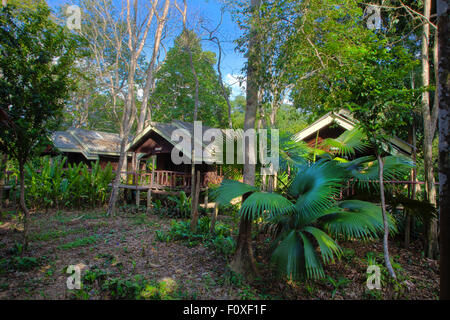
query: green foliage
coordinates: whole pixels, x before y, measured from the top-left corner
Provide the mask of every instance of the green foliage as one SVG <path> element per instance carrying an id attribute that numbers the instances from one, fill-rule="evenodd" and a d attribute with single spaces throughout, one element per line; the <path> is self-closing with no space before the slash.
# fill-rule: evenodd
<path id="1" fill-rule="evenodd" d="M 3 273 L 9 271 L 29 271 L 40 265 L 41 263 L 38 258 L 33 257 L 29 257 L 15 256 L 11 258 L 8 258 L 10 259 L 4 258 L 0 259 L 0 273 Z"/>
<path id="2" fill-rule="evenodd" d="M 157 285 L 147 285 L 143 291 L 142 290 L 141 295 L 144 299 L 159 300 L 169 300 L 174 298 L 172 296 L 175 291 L 177 286 L 176 281 L 171 278 L 165 278 L 160 280 Z"/>
<path id="3" fill-rule="evenodd" d="M 147 285 L 147 281 L 140 275 L 137 275 L 132 279 L 110 278 L 103 282 L 101 289 L 109 295 L 111 299 L 141 299 L 141 293 Z"/>
<path id="4" fill-rule="evenodd" d="M 108 185 L 113 179 L 114 173 L 110 164 L 104 169 L 101 168 L 98 162 L 94 163 L 91 168 L 82 163 L 71 165 L 64 169 L 67 159 L 59 156 L 54 158 L 46 157 L 39 158 L 25 166 L 25 182 L 27 186 L 26 190 L 28 201 L 34 206 L 38 208 L 49 208 L 54 207 L 58 208 L 67 207 L 93 207 L 105 204 L 108 199 L 109 189 Z"/>
<path id="5" fill-rule="evenodd" d="M 338 290 L 345 287 L 346 286 L 351 282 L 351 280 L 343 277 L 339 277 L 338 279 L 335 279 L 328 275 L 325 279 L 325 283 L 330 285 L 334 288 L 333 289 L 331 297 L 333 299 Z"/>
<path id="6" fill-rule="evenodd" d="M 160 230 L 155 231 L 155 236 L 157 240 L 162 242 L 175 241 L 180 241 L 190 247 L 196 246 L 203 243 L 206 247 L 211 248 L 216 251 L 216 252 L 225 256 L 229 256 L 234 252 L 236 244 L 235 241 L 231 235 L 230 227 L 220 222 L 216 222 L 214 234 L 210 233 L 210 221 L 209 217 L 203 217 L 199 219 L 198 226 L 195 232 L 190 231 L 190 221 L 178 221 L 172 220 L 170 229 L 167 233 Z"/>
<path id="7" fill-rule="evenodd" d="M 49 8 L 44 4 L 39 4 L 35 9 L 15 10 L 13 6 L 9 6 L 0 8 L 0 71 L 2 75 L 0 79 L 0 108 L 6 113 L 10 120 L 9 124 L 0 130 L 0 149 L 9 155 L 9 159 L 16 159 L 21 167 L 34 155 L 39 154 L 49 144 L 48 137 L 52 130 L 56 129 L 73 84 L 70 75 L 74 61 L 79 52 L 76 52 L 78 37 L 52 21 Z"/>
<path id="8" fill-rule="evenodd" d="M 175 213 L 171 215 L 172 217 L 183 218 L 189 218 L 191 210 L 192 200 L 190 197 L 187 197 L 185 192 L 181 191 L 179 195 L 179 197 L 172 196 L 168 196 L 167 198 L 171 203 L 172 201 L 173 205 L 170 209 L 175 212 Z"/>
<path id="9" fill-rule="evenodd" d="M 223 127 L 226 123 L 227 107 L 214 65 L 216 61 L 214 53 L 202 50 L 199 38 L 191 30 L 186 33 L 183 33 L 175 39 L 175 44 L 167 53 L 166 60 L 157 74 L 158 80 L 153 98 L 158 108 L 154 110 L 153 116 L 156 121 L 168 122 L 174 120 L 193 121 L 195 80 L 191 68 L 189 54 L 185 48 L 189 46 L 192 53 L 192 59 L 199 83 L 199 102 L 198 119 L 200 119 L 207 125 L 214 127 Z"/>
<path id="10" fill-rule="evenodd" d="M 276 266 L 279 272 L 293 279 L 304 278 L 324 278 L 323 264 L 333 263 L 335 259 L 342 257 L 342 250 L 335 239 L 360 238 L 364 239 L 377 237 L 383 230 L 383 222 L 381 210 L 378 206 L 372 203 L 356 200 L 337 201 L 340 190 L 352 175 L 353 166 L 342 166 L 340 162 L 331 160 L 321 160 L 309 165 L 304 165 L 299 168 L 296 175 L 289 184 L 286 197 L 279 194 L 254 191 L 254 187 L 237 182 L 226 181 L 218 188 L 219 199 L 229 200 L 237 196 L 247 194 L 246 198 L 239 213 L 252 219 L 263 218 L 273 232 L 274 238 L 272 246 L 272 261 Z M 393 218 L 388 216 L 391 232 L 395 231 L 395 222 Z"/>
<path id="11" fill-rule="evenodd" d="M 92 244 L 94 244 L 99 240 L 99 236 L 95 235 L 91 236 L 78 239 L 74 241 L 60 245 L 58 248 L 64 250 L 68 250 L 80 247 L 85 246 Z"/>

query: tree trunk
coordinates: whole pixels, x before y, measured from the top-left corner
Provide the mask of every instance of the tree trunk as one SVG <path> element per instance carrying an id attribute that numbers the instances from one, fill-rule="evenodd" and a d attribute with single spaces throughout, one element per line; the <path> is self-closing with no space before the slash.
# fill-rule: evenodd
<path id="1" fill-rule="evenodd" d="M 430 203 L 436 206 L 436 192 L 433 166 L 432 151 L 432 146 L 437 118 L 435 117 L 436 113 L 436 109 L 431 112 L 430 97 L 430 91 L 424 91 L 422 95 L 422 111 L 424 127 L 424 163 L 425 183 L 427 199 Z M 422 42 L 422 83 L 424 87 L 428 87 L 430 84 L 430 68 L 429 57 L 430 23 L 424 23 L 423 27 Z M 435 259 L 438 253 L 437 230 L 437 223 L 436 219 L 432 219 L 427 226 L 426 235 L 426 241 L 424 250 L 426 257 Z M 424 3 L 424 15 L 428 20 L 430 19 L 431 5 L 431 0 L 426 0 Z"/>
<path id="2" fill-rule="evenodd" d="M 396 280 L 396 275 L 392 267 L 390 260 L 389 250 L 388 246 L 389 230 L 389 224 L 386 213 L 385 195 L 384 190 L 384 164 L 381 155 L 377 154 L 377 157 L 379 165 L 379 179 L 380 191 L 381 205 L 383 221 L 384 226 L 383 247 L 385 263 L 388 271 L 391 276 Z"/>
<path id="3" fill-rule="evenodd" d="M 450 0 L 438 0 L 437 4 L 439 39 L 439 84 L 438 88 L 439 106 L 439 177 L 440 189 L 439 193 L 440 199 L 439 203 L 440 221 L 440 251 L 440 300 L 450 300 L 450 155 L 450 75 Z"/>
<path id="4" fill-rule="evenodd" d="M 415 165 L 411 170 L 411 183 L 410 188 L 411 192 L 410 195 L 410 199 L 414 200 L 416 196 L 417 184 L 416 185 L 417 180 L 417 176 L 416 155 L 416 130 L 413 118 L 413 123 L 411 129 L 411 135 L 409 143 L 413 145 L 412 155 L 412 159 Z M 405 234 L 404 244 L 405 248 L 409 248 L 413 220 L 407 209 L 406 211 Z"/>
<path id="5" fill-rule="evenodd" d="M 7 156 L 6 154 L 2 154 L 0 160 L 0 209 L 2 209 L 3 205 L 3 200 L 4 186 L 6 182 L 6 178 L 7 162 Z"/>
<path id="6" fill-rule="evenodd" d="M 19 161 L 19 165 L 20 187 L 20 197 L 19 204 L 21 209 L 23 213 L 23 228 L 24 226 L 23 235 L 23 251 L 21 252 L 27 251 L 28 247 L 28 220 L 29 212 L 25 202 L 25 192 L 24 171 L 24 163 L 20 162 Z"/>
<path id="7" fill-rule="evenodd" d="M 189 55 L 191 70 L 195 80 L 195 104 L 194 109 L 193 122 L 197 121 L 198 110 L 199 102 L 199 82 L 197 74 L 194 65 L 193 61 L 192 52 L 188 43 L 187 49 Z M 199 217 L 198 208 L 198 197 L 194 196 L 192 199 L 191 223 L 190 228 L 192 232 L 195 232 L 198 224 L 198 215 Z M 192 183 L 191 187 L 192 189 L 192 194 L 196 195 L 198 192 L 197 188 L 198 182 L 196 182 L 195 171 L 195 151 L 194 153 L 195 147 L 195 140 L 192 136 L 192 149 L 191 153 L 192 169 L 191 171 L 192 175 Z M 186 35 L 189 37 L 189 34 Z"/>
<path id="8" fill-rule="evenodd" d="M 259 60 L 258 53 L 258 40 L 255 25 L 255 21 L 253 21 L 251 26 L 248 53 L 247 78 L 246 110 L 244 124 L 244 130 L 253 129 L 255 128 L 256 115 L 258 106 L 258 82 L 256 78 L 256 70 Z M 252 227 L 252 219 L 242 216 L 240 221 L 240 225 L 236 251 L 230 264 L 231 269 L 238 273 L 249 275 L 254 275 L 256 272 L 256 266 L 253 254 L 251 229 Z M 255 165 L 249 163 L 248 159 L 249 155 L 255 151 L 253 146 L 244 142 L 245 148 L 245 160 L 243 174 L 243 182 L 250 185 L 255 185 Z M 251 5 L 252 19 L 256 20 L 259 15 L 260 0 L 251 0 Z M 246 201 L 244 196 L 242 201 Z"/>
<path id="9" fill-rule="evenodd" d="M 169 10 L 170 1 L 166 0 L 164 6 L 163 13 L 161 17 L 157 16 L 158 22 L 157 27 L 154 38 L 153 50 L 149 66 L 147 72 L 146 80 L 143 92 L 143 98 L 142 102 L 141 113 L 138 120 L 137 129 L 137 133 L 141 132 L 144 128 L 149 119 L 151 119 L 151 109 L 149 103 L 149 97 L 151 93 L 154 89 L 155 82 L 154 75 L 155 69 L 155 65 L 161 42 L 163 32 Z"/>
<path id="10" fill-rule="evenodd" d="M 211 219 L 210 232 L 210 233 L 214 234 L 215 232 L 215 225 L 217 220 L 219 208 L 219 203 L 217 202 L 215 202 L 215 204 Z"/>

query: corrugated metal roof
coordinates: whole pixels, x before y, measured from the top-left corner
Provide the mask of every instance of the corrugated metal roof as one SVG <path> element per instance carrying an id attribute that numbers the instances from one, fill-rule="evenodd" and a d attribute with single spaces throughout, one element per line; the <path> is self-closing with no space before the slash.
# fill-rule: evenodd
<path id="1" fill-rule="evenodd" d="M 58 131 L 53 134 L 51 138 L 56 148 L 63 152 L 78 152 L 83 154 L 87 159 L 92 160 L 98 159 L 99 154 L 113 155 L 118 156 L 120 152 L 120 146 L 121 140 L 119 134 L 75 128 L 71 128 L 66 131 Z"/>
<path id="2" fill-rule="evenodd" d="M 152 122 L 143 131 L 136 135 L 132 142 L 127 146 L 127 150 L 129 150 L 143 142 L 144 138 L 152 131 L 153 131 L 160 135 L 170 143 L 175 146 L 180 142 L 172 140 L 172 135 L 173 131 L 177 130 L 182 129 L 186 130 L 193 138 L 194 134 L 194 124 L 190 122 L 186 122 L 178 120 L 175 120 L 170 123 L 166 123 Z M 216 152 L 212 149 L 205 148 L 209 144 L 202 141 L 195 141 L 204 148 L 204 151 L 207 155 L 212 156 Z M 206 131 L 213 128 L 206 126 L 202 125 L 202 138 Z M 224 133 L 224 129 L 218 129 L 223 133 Z M 190 155 L 186 155 L 186 156 L 190 157 Z"/>
<path id="3" fill-rule="evenodd" d="M 51 138 L 56 148 L 61 149 L 68 149 L 79 150 L 81 153 L 81 146 L 77 141 L 69 132 L 63 131 L 58 131 L 54 133 L 53 133 Z"/>
<path id="4" fill-rule="evenodd" d="M 119 153 L 121 140 L 119 134 L 110 133 L 98 131 L 94 131 L 77 128 L 75 129 L 70 129 L 68 130 L 82 145 L 88 152 L 93 154 L 98 153 Z"/>

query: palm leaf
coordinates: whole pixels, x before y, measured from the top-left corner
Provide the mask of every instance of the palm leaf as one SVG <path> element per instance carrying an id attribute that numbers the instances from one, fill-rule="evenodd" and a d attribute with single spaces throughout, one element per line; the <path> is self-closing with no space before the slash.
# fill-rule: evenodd
<path id="1" fill-rule="evenodd" d="M 300 215 L 306 217 L 310 217 L 318 214 L 325 209 L 330 207 L 334 203 L 334 199 L 338 194 L 341 186 L 340 182 L 342 181 L 342 171 L 333 161 L 319 161 L 308 167 L 304 167 L 296 176 L 290 187 L 290 193 L 293 197 L 297 198 L 296 207 Z"/>
<path id="2" fill-rule="evenodd" d="M 272 216 L 277 215 L 282 215 L 290 211 L 294 210 L 294 204 L 290 201 L 284 197 L 276 193 L 259 192 L 255 192 L 250 195 L 243 203 L 240 210 L 240 214 L 250 219 L 256 219 L 263 215 L 268 215 Z"/>
<path id="3" fill-rule="evenodd" d="M 336 206 L 326 211 L 319 219 L 319 221 L 328 232 L 335 236 L 342 236 L 347 239 L 352 238 L 360 238 L 364 239 L 371 238 L 376 238 L 379 233 L 384 231 L 384 227 L 381 208 L 372 203 L 356 200 L 347 200 L 341 202 Z M 395 221 L 391 216 L 387 214 L 388 218 L 389 226 L 391 232 L 396 232 Z"/>
<path id="4" fill-rule="evenodd" d="M 362 152 L 366 150 L 370 145 L 367 141 L 366 136 L 364 132 L 361 128 L 354 128 L 354 129 L 346 131 L 337 138 L 329 138 L 322 140 L 321 147 L 333 149 L 337 151 L 330 151 L 334 154 L 337 154 L 343 156 L 353 156 L 357 152 Z"/>
<path id="5" fill-rule="evenodd" d="M 299 232 L 303 242 L 304 253 L 306 270 L 306 274 L 308 278 L 317 279 L 324 277 L 324 273 L 322 265 L 315 252 L 315 248 L 310 240 L 301 232 Z"/>
<path id="6" fill-rule="evenodd" d="M 314 227 L 307 226 L 303 230 L 309 233 L 314 237 L 318 244 L 321 252 L 323 262 L 328 263 L 334 260 L 335 254 L 338 258 L 342 255 L 342 251 L 338 244 L 330 237 L 326 233 L 319 229 Z"/>
<path id="7" fill-rule="evenodd" d="M 305 263 L 305 254 L 302 241 L 296 230 L 292 230 L 277 244 L 276 248 L 273 252 L 271 258 L 271 262 L 275 264 L 278 272 L 287 275 L 288 278 L 293 279 L 297 279 L 301 278 L 306 274 Z"/>
<path id="8" fill-rule="evenodd" d="M 224 204 L 230 203 L 234 199 L 245 194 L 258 191 L 256 187 L 237 181 L 231 180 L 223 180 L 220 186 L 215 190 L 213 195 L 216 199 L 217 203 Z"/>
<path id="9" fill-rule="evenodd" d="M 367 162 L 363 161 L 359 161 L 359 163 L 353 163 L 354 166 L 347 166 L 348 170 L 352 177 L 356 179 L 359 185 L 364 188 L 368 188 L 370 184 L 378 183 L 379 177 L 379 166 L 378 161 L 374 161 L 367 157 Z M 383 158 L 384 166 L 383 177 L 385 181 L 395 180 L 408 172 L 414 165 L 411 159 L 404 156 L 388 156 Z"/>

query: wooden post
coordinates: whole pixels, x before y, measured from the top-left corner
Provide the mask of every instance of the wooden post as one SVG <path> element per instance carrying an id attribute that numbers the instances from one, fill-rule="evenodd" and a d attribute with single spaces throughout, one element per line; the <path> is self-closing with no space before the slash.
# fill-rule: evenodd
<path id="1" fill-rule="evenodd" d="M 152 169 L 150 181 L 150 185 L 147 194 L 147 213 L 149 213 L 151 206 L 151 202 L 152 194 L 151 196 L 154 181 L 155 165 L 156 156 L 154 155 L 152 155 Z"/>
<path id="2" fill-rule="evenodd" d="M 136 177 L 137 179 L 136 168 L 136 163 L 137 161 L 136 152 L 133 152 L 132 159 L 132 171 L 133 177 L 132 181 L 133 185 L 135 185 L 137 184 Z"/>
<path id="3" fill-rule="evenodd" d="M 209 188 L 207 187 L 206 187 L 204 199 L 205 212 L 208 212 L 208 192 Z"/>
<path id="4" fill-rule="evenodd" d="M 140 192 L 137 188 L 136 186 L 136 188 L 136 212 L 140 211 L 139 210 L 140 198 Z"/>
<path id="5" fill-rule="evenodd" d="M 196 181 L 195 192 L 193 196 L 193 209 L 194 215 L 196 215 L 198 219 L 198 206 L 199 202 L 200 186 L 200 171 L 197 171 L 196 177 Z"/>
<path id="6" fill-rule="evenodd" d="M 214 210 L 212 214 L 211 220 L 210 233 L 214 233 L 215 231 L 215 225 L 217 220 L 219 208 L 219 203 L 217 202 L 215 202 Z"/>

